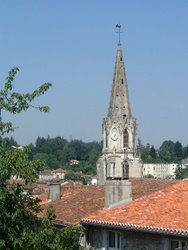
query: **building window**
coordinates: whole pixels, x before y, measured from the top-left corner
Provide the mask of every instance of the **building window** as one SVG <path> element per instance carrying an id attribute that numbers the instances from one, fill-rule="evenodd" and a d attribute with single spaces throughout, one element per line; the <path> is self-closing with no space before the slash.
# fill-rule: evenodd
<path id="1" fill-rule="evenodd" d="M 170 250 L 187 250 L 188 248 L 188 242 L 184 241 L 172 240 L 171 243 Z"/>
<path id="2" fill-rule="evenodd" d="M 101 243 L 102 241 L 102 231 L 98 229 L 99 230 L 93 229 L 95 230 L 89 230 L 86 235 L 86 238 L 90 245 L 91 245 L 96 249 L 101 249 L 102 247 Z"/>
<path id="3" fill-rule="evenodd" d="M 129 135 L 127 129 L 125 129 L 124 132 L 123 140 L 123 144 L 124 148 L 128 147 L 129 145 Z"/>
<path id="4" fill-rule="evenodd" d="M 118 250 L 122 249 L 120 247 L 120 239 L 121 241 L 120 236 L 120 232 L 114 231 L 109 231 L 108 234 L 108 250 Z"/>

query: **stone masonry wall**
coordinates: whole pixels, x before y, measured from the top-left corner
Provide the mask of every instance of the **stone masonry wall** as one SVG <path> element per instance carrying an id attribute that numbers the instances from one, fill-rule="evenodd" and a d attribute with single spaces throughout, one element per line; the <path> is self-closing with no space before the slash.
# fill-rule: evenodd
<path id="1" fill-rule="evenodd" d="M 123 233 L 122 234 L 122 243 L 121 241 L 122 250 L 168 250 L 164 246 L 165 243 L 163 237 L 162 237 L 158 235 L 146 234 L 130 232 L 125 232 Z"/>

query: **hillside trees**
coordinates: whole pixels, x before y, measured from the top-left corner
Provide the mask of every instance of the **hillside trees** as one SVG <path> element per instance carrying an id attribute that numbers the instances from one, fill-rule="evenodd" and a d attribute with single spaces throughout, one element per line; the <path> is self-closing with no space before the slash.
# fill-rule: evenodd
<path id="1" fill-rule="evenodd" d="M 45 161 L 46 167 L 50 169 L 54 169 L 62 167 L 67 169 L 72 170 L 80 171 L 85 174 L 94 174 L 96 167 L 96 162 L 99 157 L 101 153 L 102 148 L 100 143 L 94 141 L 86 143 L 80 140 L 76 140 L 68 141 L 61 137 L 50 138 L 49 136 L 45 138 L 38 137 L 36 141 L 35 146 L 31 145 L 32 150 L 31 155 L 31 159 L 41 159 Z M 74 170 L 73 168 L 75 167 L 70 165 L 70 160 L 78 160 L 79 163 Z"/>
<path id="2" fill-rule="evenodd" d="M 78 242 L 74 240 L 73 233 L 78 232 L 80 228 L 68 228 L 65 230 L 56 230 L 53 226 L 52 220 L 56 217 L 53 213 L 48 213 L 47 217 L 42 222 L 36 218 L 36 214 L 41 210 L 38 199 L 34 199 L 31 191 L 23 194 L 23 187 L 20 182 L 14 181 L 10 184 L 10 180 L 13 176 L 21 179 L 26 183 L 30 183 L 35 181 L 40 170 L 44 167 L 44 163 L 39 160 L 29 160 L 29 147 L 17 148 L 10 147 L 13 142 L 14 145 L 14 140 L 2 140 L 1 137 L 0 144 L 0 249 L 20 250 L 29 249 L 37 250 L 48 249 L 59 250 L 78 249 Z M 31 93 L 21 94 L 13 91 L 13 81 L 16 74 L 19 71 L 18 68 L 13 68 L 10 72 L 3 87 L 0 91 L 0 134 L 1 136 L 10 131 L 14 131 L 14 125 L 10 122 L 4 122 L 2 118 L 2 111 L 6 111 L 14 115 L 26 111 L 32 106 L 40 111 L 45 112 L 49 111 L 49 107 L 45 106 L 34 107 L 31 102 L 36 98 L 43 94 L 51 87 L 51 83 L 45 83 Z"/>
<path id="3" fill-rule="evenodd" d="M 150 155 L 152 159 L 156 159 L 157 157 L 156 150 L 154 146 L 151 146 L 150 151 Z"/>
<path id="4" fill-rule="evenodd" d="M 149 163 L 158 162 L 157 155 L 157 153 L 155 147 L 150 145 L 148 142 L 145 147 L 144 145 L 143 145 L 140 139 L 139 138 L 138 143 L 137 150 L 141 158 L 144 163 Z"/>
<path id="5" fill-rule="evenodd" d="M 177 162 L 181 161 L 181 160 L 183 157 L 183 149 L 182 145 L 178 140 L 174 145 L 174 152 L 176 159 Z"/>
<path id="6" fill-rule="evenodd" d="M 170 140 L 165 140 L 161 145 L 157 151 L 155 148 L 155 147 L 148 144 L 145 146 L 142 144 L 140 140 L 139 139 L 138 147 L 138 151 L 144 163 L 180 163 L 182 159 L 188 157 L 188 146 L 184 147 L 182 145 L 179 141 L 175 142 L 174 142 Z"/>
<path id="7" fill-rule="evenodd" d="M 160 147 L 159 150 L 159 158 L 164 162 L 168 163 L 173 162 L 175 158 L 175 154 L 174 147 L 175 143 L 169 140 L 170 141 L 164 141 Z"/>

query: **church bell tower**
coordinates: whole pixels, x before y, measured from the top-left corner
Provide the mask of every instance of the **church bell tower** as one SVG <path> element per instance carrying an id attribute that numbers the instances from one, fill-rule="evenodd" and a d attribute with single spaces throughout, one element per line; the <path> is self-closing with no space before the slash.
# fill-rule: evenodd
<path id="1" fill-rule="evenodd" d="M 102 127 L 103 141 L 103 145 L 102 156 L 98 159 L 97 166 L 98 185 L 104 184 L 107 180 L 114 179 L 127 179 L 130 177 L 142 177 L 142 164 L 140 158 L 136 154 L 136 119 L 132 116 L 130 103 L 128 91 L 128 87 L 121 43 L 120 44 L 120 40 L 117 47 L 117 52 L 114 72 L 109 106 L 108 113 L 107 117 L 103 119 Z"/>

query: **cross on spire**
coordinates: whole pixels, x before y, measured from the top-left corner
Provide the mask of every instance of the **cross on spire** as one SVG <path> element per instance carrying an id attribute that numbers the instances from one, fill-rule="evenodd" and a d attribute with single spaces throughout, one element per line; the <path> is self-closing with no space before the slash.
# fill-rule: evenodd
<path id="1" fill-rule="evenodd" d="M 121 44 L 120 37 L 121 32 L 122 34 L 121 29 L 121 25 L 120 24 L 116 24 L 116 28 L 119 30 L 115 33 L 118 33 L 119 35 L 119 40 L 118 44 L 120 45 Z"/>

